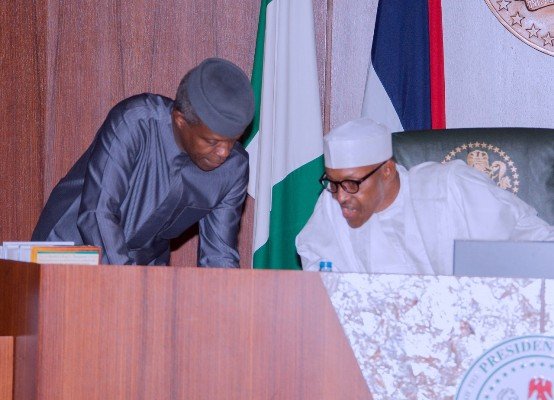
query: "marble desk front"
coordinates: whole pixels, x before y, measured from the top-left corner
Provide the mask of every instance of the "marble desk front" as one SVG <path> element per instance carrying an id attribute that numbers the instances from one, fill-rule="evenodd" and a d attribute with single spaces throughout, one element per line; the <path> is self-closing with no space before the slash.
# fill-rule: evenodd
<path id="1" fill-rule="evenodd" d="M 321 273 L 321 277 L 374 399 L 454 399 L 458 386 L 471 365 L 485 352 L 499 343 L 514 337 L 530 335 L 554 335 L 554 280 L 493 278 L 475 278 L 440 276 L 376 275 L 355 274 Z"/>

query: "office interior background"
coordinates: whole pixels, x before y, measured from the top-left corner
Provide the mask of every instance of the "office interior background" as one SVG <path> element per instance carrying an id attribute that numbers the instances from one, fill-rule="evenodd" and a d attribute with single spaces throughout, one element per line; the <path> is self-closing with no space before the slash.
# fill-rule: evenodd
<path id="1" fill-rule="evenodd" d="M 29 240 L 43 205 L 54 186 L 88 146 L 110 108 L 125 97 L 142 92 L 153 92 L 173 97 L 181 76 L 204 58 L 213 56 L 226 58 L 238 64 L 250 75 L 252 68 L 260 0 L 202 0 L 166 1 L 141 0 L 118 1 L 5 0 L 1 6 L 0 27 L 0 125 L 3 131 L 0 143 L 2 182 L 0 189 L 0 237 L 4 240 Z M 360 114 L 371 48 L 378 0 L 313 0 L 319 79 L 324 132 Z M 523 79 L 533 79 L 534 84 L 554 89 L 551 73 L 554 68 L 554 57 L 532 48 L 503 28 L 490 11 L 484 18 L 495 25 L 510 49 L 519 53 L 530 65 L 518 75 L 500 70 L 483 71 L 489 78 L 508 86 Z M 242 267 L 251 266 L 253 215 L 253 199 L 247 199 L 239 241 Z M 193 266 L 196 260 L 196 237 L 193 229 L 173 244 L 172 265 Z M 443 9 L 450 17 L 443 17 L 443 25 L 459 24 L 460 28 L 471 27 L 472 21 L 461 13 L 461 4 L 450 8 L 445 1 Z M 538 96 L 534 109 L 545 118 L 538 122 L 543 126 L 552 118 L 553 89 L 549 97 Z M 528 97 L 509 100 L 511 110 L 499 105 L 498 115 L 518 113 L 513 104 L 523 105 Z M 467 40 L 468 46 L 489 46 L 489 39 L 476 35 L 474 41 Z M 507 56 L 499 62 L 507 65 L 513 61 Z M 499 126 L 519 120 L 499 120 Z"/>

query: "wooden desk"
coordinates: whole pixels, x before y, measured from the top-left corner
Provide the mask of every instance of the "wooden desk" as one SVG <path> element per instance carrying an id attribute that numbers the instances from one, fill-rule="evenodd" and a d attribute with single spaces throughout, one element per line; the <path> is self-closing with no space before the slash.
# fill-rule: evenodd
<path id="1" fill-rule="evenodd" d="M 318 274 L 310 274 L 299 271 L 273 271 L 151 267 L 41 265 L 4 261 L 0 262 L 0 335 L 15 336 L 15 364 L 14 399 L 68 400 L 81 399 L 338 399 L 370 399 L 369 391 Z"/>

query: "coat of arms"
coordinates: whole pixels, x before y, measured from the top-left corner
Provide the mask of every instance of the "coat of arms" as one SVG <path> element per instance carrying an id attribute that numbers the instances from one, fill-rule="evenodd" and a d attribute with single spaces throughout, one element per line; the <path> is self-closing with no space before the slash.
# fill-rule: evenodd
<path id="1" fill-rule="evenodd" d="M 490 9 L 501 23 L 513 34 L 527 44 L 540 51 L 550 55 L 554 57 L 554 0 L 485 0 Z"/>
<path id="2" fill-rule="evenodd" d="M 508 154 L 497 146 L 483 142 L 470 142 L 457 147 L 448 153 L 448 154 L 442 161 L 443 163 L 458 158 L 463 154 L 467 154 L 464 161 L 470 166 L 486 174 L 501 188 L 517 194 L 519 190 L 519 184 L 520 184 L 518 171 L 516 165 Z"/>
<path id="3" fill-rule="evenodd" d="M 554 337 L 535 335 L 537 336 L 526 336 L 509 339 L 497 345 L 475 361 L 461 381 L 455 399 L 460 400 L 554 400 L 552 384 L 554 377 L 554 357 L 552 351 L 554 347 Z"/>

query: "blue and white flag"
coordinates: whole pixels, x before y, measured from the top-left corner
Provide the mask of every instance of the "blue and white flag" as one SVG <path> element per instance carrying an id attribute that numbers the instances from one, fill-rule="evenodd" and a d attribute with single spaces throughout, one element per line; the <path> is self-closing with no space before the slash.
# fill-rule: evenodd
<path id="1" fill-rule="evenodd" d="M 395 131 L 420 129 L 505 126 L 553 128 L 554 124 L 552 106 L 554 99 L 554 1 L 530 0 L 380 0 L 377 13 L 373 42 L 371 64 L 369 68 L 362 114 L 385 124 Z"/>

